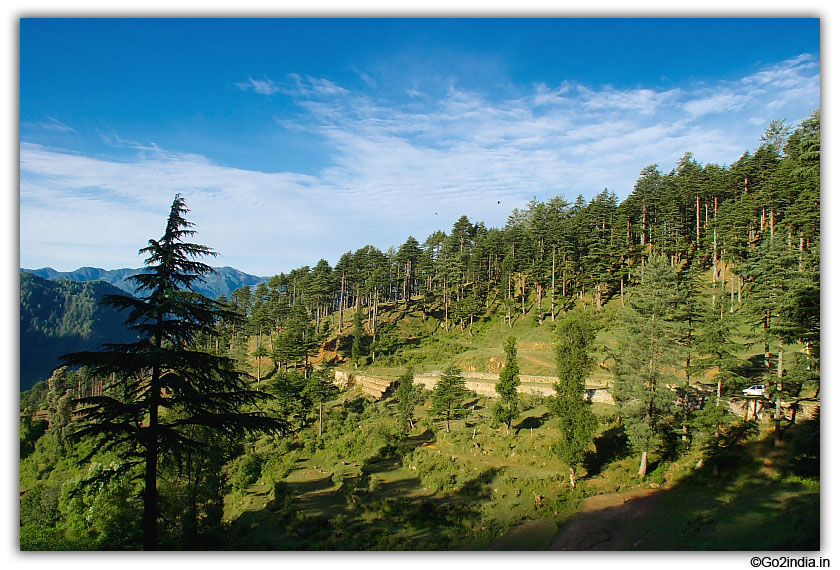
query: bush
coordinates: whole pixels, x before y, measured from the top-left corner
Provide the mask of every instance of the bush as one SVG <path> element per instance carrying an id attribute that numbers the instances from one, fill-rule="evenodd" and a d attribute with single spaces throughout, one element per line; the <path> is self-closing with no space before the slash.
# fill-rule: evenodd
<path id="1" fill-rule="evenodd" d="M 281 451 L 269 454 L 264 454 L 264 459 L 259 480 L 266 484 L 270 484 L 282 480 L 291 472 L 294 467 L 296 460 L 295 456 Z"/>
<path id="2" fill-rule="evenodd" d="M 32 525 L 46 527 L 54 527 L 61 517 L 59 507 L 60 487 L 39 482 L 33 489 L 24 494 L 20 502 L 20 521 L 22 525 Z"/>
<path id="3" fill-rule="evenodd" d="M 260 477 L 264 460 L 262 454 L 258 453 L 248 453 L 241 456 L 234 461 L 231 467 L 231 474 L 230 481 L 233 488 L 240 491 L 244 490 L 249 486 L 257 482 Z"/>
<path id="4" fill-rule="evenodd" d="M 32 524 L 28 524 L 20 527 L 20 551 L 62 551 L 85 550 L 92 550 L 96 547 L 93 543 L 77 540 L 68 539 L 62 531 L 54 527 Z"/>
<path id="5" fill-rule="evenodd" d="M 107 467 L 97 462 L 93 462 L 86 475 L 67 481 L 62 485 L 59 506 L 64 516 L 65 534 L 71 542 L 90 544 L 91 549 L 116 550 L 130 550 L 139 549 L 142 543 L 140 526 L 142 509 L 142 505 L 138 498 L 137 482 L 120 473 L 120 466 L 114 463 Z"/>
<path id="6" fill-rule="evenodd" d="M 660 461 L 654 470 L 648 474 L 649 481 L 662 485 L 665 481 L 665 475 L 670 465 L 664 461 Z"/>
<path id="7" fill-rule="evenodd" d="M 455 490 L 459 483 L 459 479 L 465 479 L 469 475 L 465 467 L 461 466 L 451 457 L 423 449 L 417 449 L 404 460 L 415 467 L 423 485 L 432 493 Z"/>

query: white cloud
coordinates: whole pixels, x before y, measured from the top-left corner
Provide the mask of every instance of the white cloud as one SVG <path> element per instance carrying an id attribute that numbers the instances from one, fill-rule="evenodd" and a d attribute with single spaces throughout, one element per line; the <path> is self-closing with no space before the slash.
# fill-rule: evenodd
<path id="1" fill-rule="evenodd" d="M 791 122 L 806 117 L 819 103 L 819 76 L 809 58 L 797 58 L 738 81 L 661 91 L 650 89 L 594 89 L 567 82 L 557 87 L 537 84 L 511 98 L 499 100 L 452 85 L 439 100 L 404 89 L 401 103 L 355 92 L 324 78 L 290 75 L 284 83 L 251 79 L 240 87 L 264 94 L 283 92 L 299 107 L 299 115 L 281 118 L 283 126 L 319 136 L 330 151 L 328 167 L 310 177 L 292 172 L 268 173 L 221 166 L 200 155 L 168 152 L 151 144 L 130 146 L 137 154 L 131 161 L 97 159 L 26 143 L 21 144 L 21 263 L 47 258 L 58 249 L 93 264 L 134 251 L 159 232 L 173 194 L 183 192 L 202 240 L 225 255 L 220 261 L 254 273 L 269 274 L 326 258 L 334 263 L 343 252 L 371 243 L 383 249 L 401 243 L 410 234 L 421 240 L 437 228 L 447 230 L 462 213 L 493 226 L 503 225 L 512 207 L 522 207 L 533 195 L 543 200 L 559 192 L 572 200 L 579 194 L 591 197 L 606 187 L 623 197 L 631 191 L 642 167 L 655 162 L 668 171 L 687 150 L 702 162 L 732 163 L 745 150 L 756 147 L 767 120 L 783 113 Z M 114 249 L 94 259 L 82 255 L 96 246 Z M 102 235 L 116 236 L 102 246 Z"/>
<path id="2" fill-rule="evenodd" d="M 718 114 L 742 110 L 749 101 L 747 96 L 734 93 L 725 93 L 717 93 L 708 97 L 689 101 L 684 105 L 684 109 L 691 115 L 696 116 L 711 114 Z"/>
<path id="3" fill-rule="evenodd" d="M 75 132 L 75 130 L 60 121 L 56 119 L 51 117 L 47 117 L 45 121 L 38 122 L 38 126 L 43 129 L 48 131 L 69 132 Z"/>
<path id="4" fill-rule="evenodd" d="M 237 83 L 236 85 L 243 90 L 253 90 L 255 93 L 263 95 L 272 95 L 282 90 L 281 88 L 272 81 L 268 79 L 262 80 L 257 80 L 249 77 L 247 82 L 243 83 Z"/>

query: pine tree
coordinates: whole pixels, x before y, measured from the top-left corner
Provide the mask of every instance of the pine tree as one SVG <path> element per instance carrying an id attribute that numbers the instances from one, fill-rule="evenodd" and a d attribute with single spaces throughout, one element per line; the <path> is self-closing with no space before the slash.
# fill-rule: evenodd
<path id="1" fill-rule="evenodd" d="M 507 433 L 510 433 L 511 424 L 519 415 L 519 401 L 517 388 L 520 384 L 519 369 L 517 361 L 516 338 L 512 336 L 507 339 L 504 346 L 505 358 L 505 364 L 501 372 L 495 388 L 498 398 L 493 408 L 494 418 L 499 422 L 505 425 Z"/>
<path id="2" fill-rule="evenodd" d="M 136 343 L 107 345 L 103 351 L 74 353 L 63 358 L 70 365 L 90 365 L 96 374 L 115 377 L 103 395 L 81 399 L 76 437 L 94 437 L 94 451 L 113 451 L 124 459 L 120 469 L 126 473 L 136 466 L 143 469 L 143 522 L 144 548 L 151 551 L 158 547 L 158 477 L 162 460 L 171 457 L 178 458 L 183 450 L 206 445 L 190 436 L 192 426 L 201 426 L 226 434 L 283 429 L 284 423 L 257 411 L 244 411 L 244 407 L 255 405 L 266 399 L 268 394 L 249 390 L 231 360 L 202 351 L 192 342 L 199 333 L 213 334 L 218 318 L 235 319 L 233 315 L 217 303 L 193 291 L 192 284 L 214 270 L 197 258 L 216 255 L 209 247 L 183 241 L 196 233 L 184 216 L 188 211 L 180 195 L 175 195 L 162 239 L 152 240 L 139 253 L 147 254 L 146 271 L 131 278 L 140 286 L 139 298 L 117 295 L 104 298 L 106 304 L 129 312 L 127 322 L 141 339 Z"/>
<path id="3" fill-rule="evenodd" d="M 709 307 L 704 315 L 702 328 L 695 340 L 697 351 L 702 356 L 694 360 L 694 368 L 698 371 L 713 370 L 714 374 L 713 378 L 717 383 L 715 402 L 715 406 L 719 407 L 722 394 L 724 387 L 735 387 L 743 380 L 738 371 L 743 362 L 735 353 L 742 347 L 732 339 L 732 330 L 737 324 L 735 315 L 725 310 L 723 298 L 717 298 L 714 305 Z"/>
<path id="4" fill-rule="evenodd" d="M 399 421 L 400 425 L 404 432 L 407 432 L 414 427 L 414 412 L 415 408 L 421 401 L 421 393 L 422 387 L 414 384 L 414 375 L 413 371 L 410 367 L 399 377 L 395 395 L 397 400 L 397 408 Z"/>
<path id="5" fill-rule="evenodd" d="M 549 401 L 549 409 L 559 420 L 560 439 L 558 449 L 561 458 L 570 468 L 570 485 L 576 487 L 577 472 L 592 442 L 597 423 L 596 417 L 585 401 L 585 380 L 594 365 L 594 358 L 588 353 L 589 347 L 595 338 L 595 333 L 581 314 L 576 312 L 568 316 L 559 323 L 557 329 L 556 357 L 558 381 L 554 386 L 557 395 Z"/>
<path id="6" fill-rule="evenodd" d="M 674 318 L 678 305 L 683 302 L 675 270 L 664 257 L 652 254 L 638 277 L 640 284 L 634 288 L 628 304 L 620 313 L 619 345 L 616 360 L 614 395 L 626 432 L 631 443 L 641 454 L 639 473 L 641 477 L 646 474 L 649 454 L 659 442 L 659 437 L 674 409 L 675 393 L 666 385 L 677 384 L 678 379 L 672 371 L 679 367 L 681 357 L 677 342 L 681 335 Z"/>
<path id="7" fill-rule="evenodd" d="M 323 404 L 328 401 L 336 397 L 340 391 L 338 387 L 333 383 L 334 375 L 333 369 L 329 367 L 322 367 L 313 374 L 307 381 L 303 390 L 303 396 L 307 399 L 318 405 L 319 428 L 319 438 L 323 433 Z"/>
<path id="8" fill-rule="evenodd" d="M 262 379 L 262 359 L 271 355 L 264 346 L 259 345 L 259 340 L 258 344 L 255 350 L 251 354 L 257 361 L 257 383 L 260 384 Z"/>
<path id="9" fill-rule="evenodd" d="M 745 308 L 753 317 L 756 327 L 760 327 L 764 348 L 765 374 L 769 383 L 775 374 L 776 380 L 775 387 L 770 397 L 775 400 L 776 406 L 774 417 L 774 444 L 780 445 L 782 438 L 781 420 L 782 416 L 782 401 L 785 390 L 783 381 L 784 367 L 784 341 L 795 340 L 796 324 L 785 319 L 783 309 L 787 304 L 793 291 L 792 287 L 798 280 L 797 262 L 795 253 L 783 245 L 780 240 L 767 237 L 754 249 L 744 264 L 745 289 L 746 297 Z M 772 344 L 775 340 L 779 346 L 775 372 L 772 363 Z"/>
<path id="10" fill-rule="evenodd" d="M 459 417 L 465 413 L 463 406 L 465 400 L 470 392 L 466 389 L 465 382 L 461 374 L 461 370 L 451 363 L 443 373 L 435 386 L 432 397 L 433 406 L 432 411 L 436 416 L 445 420 L 446 424 L 446 431 L 450 432 L 450 420 Z"/>
<path id="11" fill-rule="evenodd" d="M 363 356 L 364 342 L 364 334 L 361 310 L 357 307 L 354 313 L 353 320 L 353 331 L 352 333 L 353 339 L 351 347 L 351 358 L 354 364 L 357 368 Z"/>

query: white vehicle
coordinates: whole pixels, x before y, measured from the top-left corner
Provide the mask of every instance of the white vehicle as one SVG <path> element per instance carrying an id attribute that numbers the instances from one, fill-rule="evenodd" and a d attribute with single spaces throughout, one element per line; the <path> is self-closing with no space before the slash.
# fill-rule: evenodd
<path id="1" fill-rule="evenodd" d="M 749 387 L 742 390 L 745 396 L 766 396 L 766 385 L 753 385 Z"/>

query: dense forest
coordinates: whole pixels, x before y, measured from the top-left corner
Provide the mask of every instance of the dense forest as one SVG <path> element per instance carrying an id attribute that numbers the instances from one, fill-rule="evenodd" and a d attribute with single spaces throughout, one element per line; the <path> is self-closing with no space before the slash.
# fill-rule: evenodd
<path id="1" fill-rule="evenodd" d="M 598 310 L 616 296 L 624 304 L 626 293 L 639 283 L 639 269 L 652 254 L 664 258 L 683 283 L 709 278 L 712 289 L 708 304 L 719 304 L 721 313 L 733 313 L 746 303 L 765 343 L 768 363 L 772 344 L 780 340 L 802 342 L 817 359 L 819 347 L 819 113 L 791 132 L 783 122 L 772 123 L 755 153 L 746 153 L 728 167 L 713 164 L 701 165 L 688 152 L 668 174 L 653 165 L 643 168 L 631 195 L 621 203 L 606 189 L 587 203 L 581 195 L 572 203 L 559 195 L 543 203 L 533 199 L 525 209 L 512 212 L 504 229 L 491 228 L 462 216 L 447 234 L 438 230 L 420 243 L 410 235 L 403 244 L 383 252 L 371 245 L 343 255 L 333 268 L 326 260 L 274 276 L 254 289 L 243 287 L 221 301 L 248 319 L 248 329 L 219 324 L 219 334 L 231 349 L 244 336 L 265 337 L 275 362 L 303 364 L 325 334 L 345 332 L 347 310 L 363 308 L 371 360 L 399 351 L 399 345 L 378 318 L 380 304 L 414 304 L 424 315 L 437 317 L 446 331 L 454 327 L 470 333 L 476 321 L 501 314 L 509 326 L 527 313 L 540 325 L 577 306 Z M 338 331 L 327 331 L 330 316 L 338 314 Z M 689 294 L 699 297 L 698 286 L 689 285 Z"/>
<path id="2" fill-rule="evenodd" d="M 116 294 L 122 291 L 102 282 L 75 282 L 67 280 L 49 281 L 28 273 L 20 274 L 20 390 L 29 390 L 37 381 L 46 379 L 60 363 L 59 357 L 65 353 L 86 349 L 94 349 L 107 342 L 125 342 L 135 337 L 125 326 L 125 316 L 114 310 L 100 307 L 99 302 L 104 295 Z"/>
<path id="3" fill-rule="evenodd" d="M 164 237 L 148 246 L 147 272 L 133 277 L 149 294 L 138 298 L 111 296 L 105 301 L 124 312 L 142 340 L 69 356 L 47 381 L 21 396 L 21 547 L 25 549 L 205 548 L 366 549 L 546 548 L 592 497 L 659 491 L 656 506 L 633 525 L 638 533 L 612 545 L 620 549 L 819 549 L 820 175 L 820 111 L 795 127 L 772 121 L 755 152 L 746 152 L 730 165 L 701 164 L 688 152 L 669 173 L 654 165 L 644 167 L 625 201 L 606 189 L 590 200 L 557 196 L 513 211 L 502 229 L 461 217 L 450 229 L 382 251 L 371 245 L 344 254 L 333 267 L 324 259 L 211 300 L 190 291 L 189 285 L 212 269 L 194 260 L 213 251 L 181 241 L 192 234 L 181 197 L 176 197 Z M 519 525 L 529 525 L 532 543 L 513 539 Z M 548 394 L 538 388 L 542 377 L 553 377 Z M 745 394 L 744 387 L 761 385 L 762 394 Z M 373 396 L 364 382 L 383 383 Z M 97 390 L 80 393 L 82 379 Z"/>

